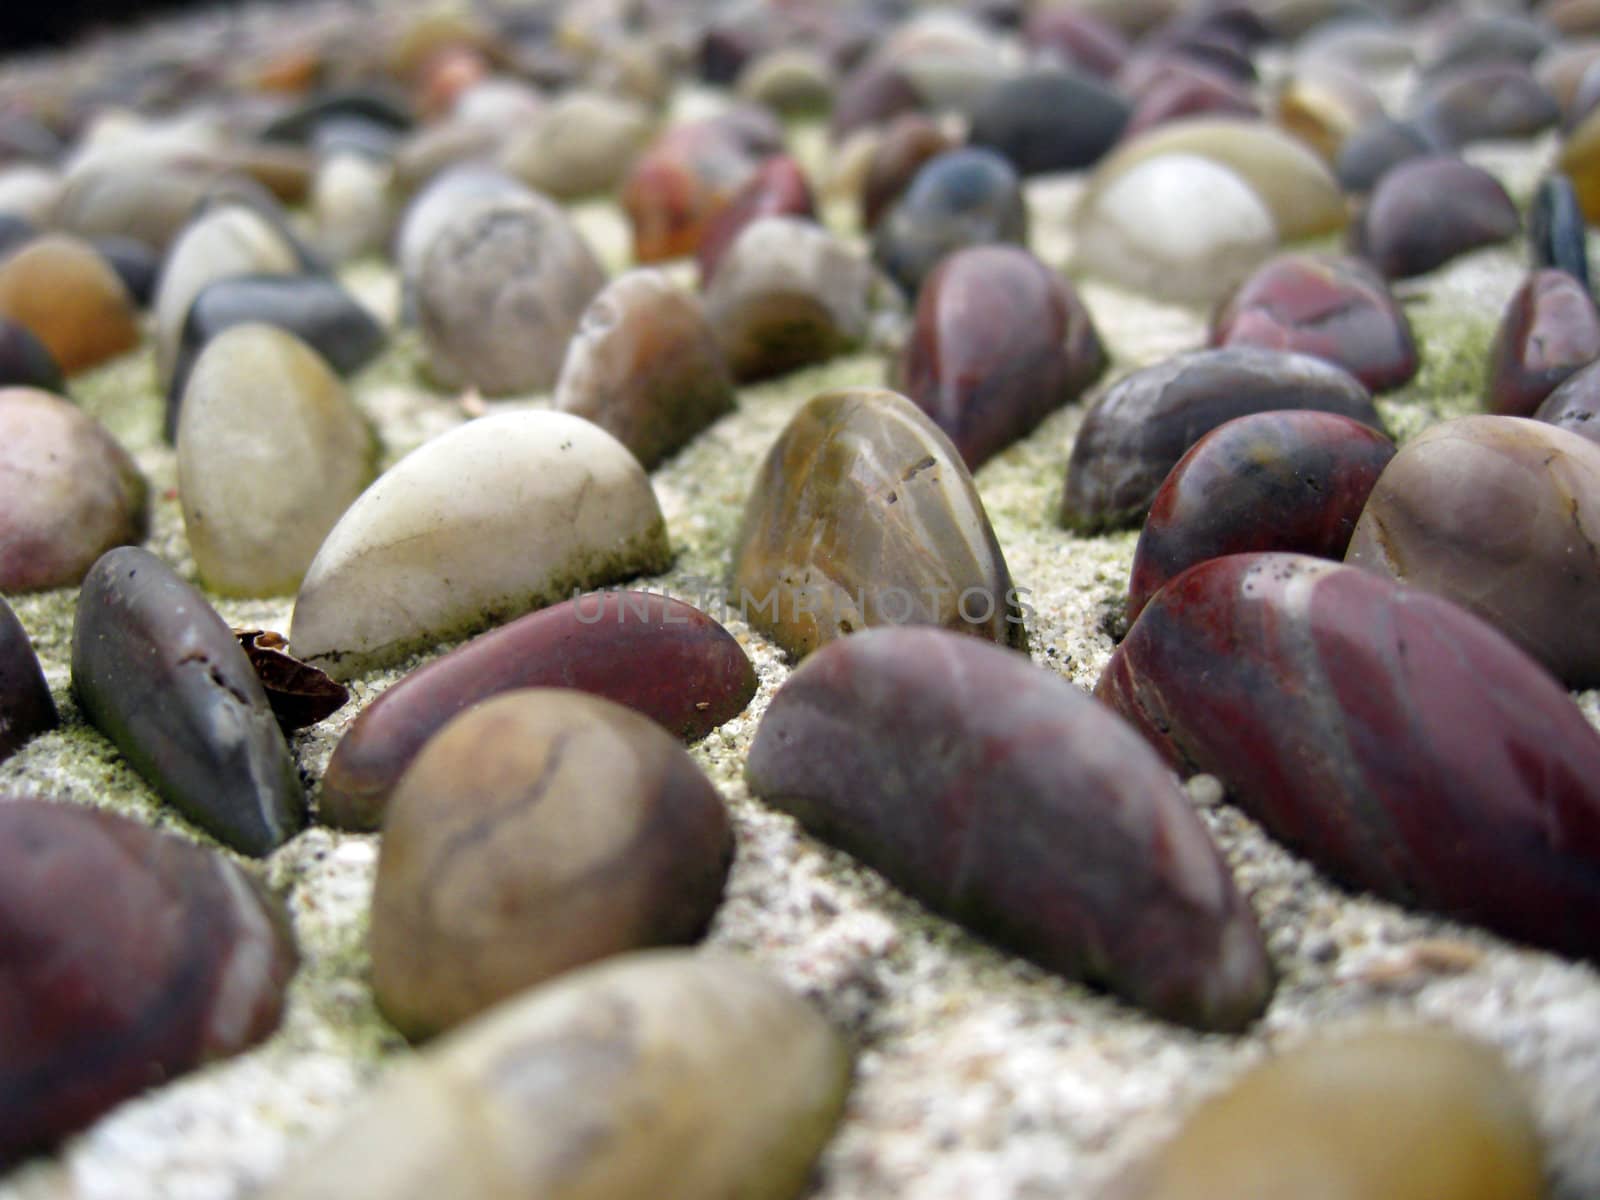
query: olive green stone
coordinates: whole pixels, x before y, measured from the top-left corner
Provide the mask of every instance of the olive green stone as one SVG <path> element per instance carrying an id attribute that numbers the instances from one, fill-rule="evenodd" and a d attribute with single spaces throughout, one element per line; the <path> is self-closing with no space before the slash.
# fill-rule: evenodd
<path id="1" fill-rule="evenodd" d="M 952 443 L 914 403 L 893 391 L 862 388 L 818 395 L 796 414 L 769 453 L 747 501 L 732 573 L 732 599 L 746 620 L 797 659 L 837 637 L 871 626 L 916 624 L 942 626 L 1020 648 L 1025 645 L 1023 591 L 1014 588 L 1001 551 L 971 477 Z"/>
<path id="2" fill-rule="evenodd" d="M 850 1077 L 850 1053 L 841 1038 L 811 1007 L 752 965 L 728 956 L 666 949 L 625 955 L 524 993 L 440 1040 L 381 1082 L 369 1103 L 263 1196 L 263 1200 L 435 1200 L 447 1196 L 494 1200 L 783 1200 L 803 1192 L 814 1160 L 839 1119 Z"/>
<path id="3" fill-rule="evenodd" d="M 1315 1041 L 1289 1051 L 1253 1069 L 1230 1088 L 1202 1103 L 1171 1141 L 1112 1190 L 1109 1200 L 1260 1200 L 1281 1197 L 1354 1200 L 1537 1200 L 1542 1195 L 1540 1149 L 1531 1111 L 1509 1069 L 1493 1049 L 1448 1031 L 1417 1028 L 1377 1030 Z"/>

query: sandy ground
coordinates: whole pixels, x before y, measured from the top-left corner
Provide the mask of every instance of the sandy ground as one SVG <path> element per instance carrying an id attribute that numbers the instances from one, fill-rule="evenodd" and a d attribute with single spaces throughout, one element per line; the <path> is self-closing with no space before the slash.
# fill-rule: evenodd
<path id="1" fill-rule="evenodd" d="M 749 709 L 692 750 L 727 798 L 738 828 L 738 860 L 710 942 L 749 955 L 813 999 L 859 1046 L 859 1072 L 844 1125 L 821 1161 L 814 1195 L 825 1200 L 1088 1197 L 1169 1129 L 1189 1105 L 1274 1047 L 1338 1022 L 1381 1019 L 1441 1022 L 1499 1045 L 1526 1081 L 1548 1143 L 1555 1198 L 1600 1196 L 1600 978 L 1594 970 L 1339 889 L 1265 836 L 1202 779 L 1189 790 L 1261 920 L 1282 981 L 1267 1016 L 1246 1037 L 1204 1036 L 1173 1027 L 995 951 L 902 897 L 876 876 L 750 798 L 739 774 L 755 725 L 788 670 L 774 649 L 733 617 L 729 624 L 758 667 L 762 689 Z M 248 1195 L 337 1122 L 404 1047 L 376 1016 L 366 984 L 365 913 L 377 850 L 376 837 L 310 829 L 257 868 L 289 901 L 304 957 L 281 1031 L 262 1047 L 130 1101 L 60 1150 L 0 1183 L 0 1197 L 72 1196 L 102 1200 L 197 1200 Z M 1053 526 L 1064 465 L 1084 407 L 1075 405 L 981 469 L 976 480 L 1016 582 L 1030 592 L 1034 660 L 1089 689 L 1111 652 L 1135 535 L 1077 539 Z M 759 461 L 793 411 L 819 390 L 883 381 L 883 357 L 862 354 L 740 392 L 740 406 L 652 476 L 678 556 L 672 571 L 642 583 L 694 602 L 725 573 L 740 510 Z M 1380 404 L 1401 436 L 1475 406 L 1486 346 L 1499 312 L 1524 270 L 1519 246 L 1480 253 L 1404 290 L 1426 361 L 1418 381 Z M 105 740 L 84 725 L 67 689 L 73 590 L 15 599 L 44 663 L 65 724 L 0 767 L 0 789 L 113 807 L 186 836 L 205 839 L 164 808 Z M 132 449 L 154 485 L 154 549 L 194 577 L 176 504 L 174 457 L 162 444 L 149 347 L 74 383 L 73 393 Z M 387 462 L 468 416 L 459 398 L 431 392 L 418 376 L 416 340 L 402 333 L 389 353 L 352 383 L 355 398 L 382 430 Z M 1200 342 L 1205 316 L 1088 283 L 1080 288 L 1115 358 L 1111 377 Z M 394 671 L 359 680 L 356 705 L 294 740 L 301 764 L 314 780 L 355 712 L 401 674 Z M 1058 265 L 1071 253 L 1062 217 L 1077 184 L 1066 179 L 1033 188 L 1037 248 Z M 1553 149 L 1548 142 L 1478 151 L 1522 197 Z M 615 270 L 624 263 L 626 239 L 616 212 L 591 203 L 577 217 Z M 380 263 L 359 263 L 345 277 L 377 311 L 395 313 L 395 280 Z M 287 630 L 292 599 L 217 605 L 230 623 Z M 1593 693 L 1578 697 L 1592 721 L 1600 715 Z"/>

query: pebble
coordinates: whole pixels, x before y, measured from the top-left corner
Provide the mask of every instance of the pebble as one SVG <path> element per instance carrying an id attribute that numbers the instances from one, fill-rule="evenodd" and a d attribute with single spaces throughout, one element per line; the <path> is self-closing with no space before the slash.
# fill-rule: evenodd
<path id="1" fill-rule="evenodd" d="M 233 596 L 268 596 L 294 593 L 326 535 L 374 477 L 378 447 L 374 433 L 324 359 L 293 334 L 271 325 L 247 322 L 227 329 L 206 343 L 187 382 L 176 432 L 178 488 L 186 534 L 200 577 L 211 592 Z"/>
<path id="2" fill-rule="evenodd" d="M 675 286 L 659 269 L 639 269 L 613 279 L 589 305 L 568 348 L 555 388 L 554 407 L 594 422 L 623 443 L 649 471 L 734 407 L 736 396 L 730 369 L 697 297 Z"/>
<path id="3" fill-rule="evenodd" d="M 902 194 L 880 219 L 873 242 L 873 258 L 910 298 L 916 296 L 925 277 L 946 254 L 965 247 L 1004 241 L 1024 246 L 1028 238 L 1028 218 L 1019 176 L 1004 158 L 987 149 L 965 148 L 939 154 L 923 163 Z"/>
<path id="4" fill-rule="evenodd" d="M 1199 564 L 1155 596 L 1111 658 L 1095 693 L 1137 727 L 1176 766 L 1218 776 L 1232 801 L 1276 837 L 1350 888 L 1482 925 L 1506 936 L 1577 957 L 1593 956 L 1600 943 L 1600 741 L 1560 683 L 1490 625 L 1446 600 L 1359 568 L 1292 554 L 1239 554 Z"/>
<path id="5" fill-rule="evenodd" d="M 1348 417 L 1322 412 L 1293 409 L 1255 413 L 1226 422 L 1199 439 L 1173 468 L 1154 497 L 1135 550 L 1128 589 L 1127 618 L 1131 623 L 1160 589 L 1194 564 L 1226 555 L 1259 551 L 1287 551 L 1342 561 L 1357 521 L 1380 474 L 1396 453 L 1393 442 L 1376 429 Z"/>
<path id="6" fill-rule="evenodd" d="M 1560 148 L 1555 166 L 1571 179 L 1586 220 L 1592 225 L 1600 222 L 1600 107 L 1595 107 L 1586 114 L 1567 135 Z"/>
<path id="7" fill-rule="evenodd" d="M 1346 257 L 1290 253 L 1276 256 L 1247 279 L 1213 314 L 1209 336 L 1210 346 L 1249 346 L 1308 354 L 1343 368 L 1374 393 L 1400 387 L 1415 377 L 1420 361 L 1409 321 L 1382 277 L 1362 260 Z"/>
<path id="8" fill-rule="evenodd" d="M 1493 1047 L 1447 1029 L 1399 1026 L 1350 1029 L 1297 1044 L 1256 1065 L 1225 1089 L 1204 1099 L 1171 1139 L 1121 1180 L 1114 1200 L 1208 1200 L 1212 1197 L 1256 1195 L 1266 1179 L 1281 1195 L 1317 1196 L 1321 1200 L 1531 1200 L 1545 1195 L 1539 1132 L 1522 1084 Z"/>
<path id="9" fill-rule="evenodd" d="M 8 758 L 35 736 L 57 727 L 59 718 L 40 664 L 25 629 L 4 597 L 0 597 L 0 763 Z"/>
<path id="10" fill-rule="evenodd" d="M 263 1200 L 336 1200 L 356 1194 L 375 1200 L 425 1200 L 438 1195 L 627 1200 L 792 1200 L 804 1192 L 817 1156 L 841 1117 L 851 1074 L 851 1053 L 845 1041 L 806 1003 L 753 964 L 724 954 L 655 949 L 624 955 L 534 988 L 444 1037 L 387 1075 L 364 1106 L 263 1195 Z"/>
<path id="11" fill-rule="evenodd" d="M 702 287 L 707 286 L 721 260 L 743 229 L 756 220 L 768 216 L 788 216 L 815 220 L 816 212 L 812 191 L 802 168 L 791 156 L 780 154 L 766 159 L 732 198 L 707 224 L 695 255 Z"/>
<path id="12" fill-rule="evenodd" d="M 738 76 L 737 93 L 745 100 L 765 107 L 787 118 L 802 118 L 827 112 L 831 108 L 836 86 L 833 68 L 826 57 L 809 47 L 789 46 L 773 50 L 748 63 Z"/>
<path id="13" fill-rule="evenodd" d="M 390 190 L 394 175 L 393 165 L 360 152 L 343 151 L 327 155 L 318 165 L 309 193 L 316 246 L 336 264 L 381 252 L 387 244 L 395 216 Z"/>
<path id="14" fill-rule="evenodd" d="M 1360 76 L 1346 69 L 1326 63 L 1301 62 L 1279 86 L 1273 98 L 1273 114 L 1275 122 L 1301 139 L 1330 164 L 1338 163 L 1344 145 L 1358 129 L 1385 113 L 1381 99 Z"/>
<path id="15" fill-rule="evenodd" d="M 904 69 L 880 54 L 867 59 L 843 78 L 834 99 L 829 126 L 830 138 L 836 146 L 858 131 L 884 125 L 907 113 L 923 111 L 923 99 Z"/>
<path id="16" fill-rule="evenodd" d="M 313 141 L 318 127 L 326 122 L 357 118 L 402 134 L 413 128 L 413 118 L 408 106 L 390 91 L 358 87 L 338 87 L 317 92 L 267 123 L 260 132 L 260 140 L 304 145 Z"/>
<path id="17" fill-rule="evenodd" d="M 1443 422 L 1409 440 L 1373 491 L 1349 547 L 1348 562 L 1445 597 L 1489 621 L 1574 688 L 1600 686 L 1600 554 L 1587 531 L 1600 528 L 1600 446 L 1548 423 L 1498 416 L 1479 416 Z"/>
<path id="18" fill-rule="evenodd" d="M 867 340 L 876 280 L 872 266 L 845 241 L 808 220 L 791 217 L 761 217 L 744 228 L 725 253 L 704 294 L 704 311 L 734 377 L 742 382 L 766 378 L 831 358 L 861 345 Z"/>
<path id="19" fill-rule="evenodd" d="M 146 530 L 146 484 L 135 463 L 99 422 L 65 399 L 27 387 L 0 388 L 0 592 L 16 593 L 78 584 L 99 556 L 111 547 L 142 540 Z"/>
<path id="20" fill-rule="evenodd" d="M 1448 155 L 1434 155 L 1403 161 L 1382 176 L 1350 234 L 1353 252 L 1371 261 L 1389 279 L 1424 275 L 1468 252 L 1509 240 L 1521 229 L 1515 205 L 1497 179 L 1485 170 Z"/>
<path id="21" fill-rule="evenodd" d="M 18 386 L 60 394 L 66 392 L 66 383 L 60 368 L 47 348 L 28 327 L 6 317 L 0 317 L 0 390 Z"/>
<path id="22" fill-rule="evenodd" d="M 1104 80 L 1113 80 L 1125 63 L 1131 50 L 1128 38 L 1112 24 L 1096 14 L 1074 6 L 1052 5 L 1031 8 L 1027 13 L 1022 33 L 1023 41 L 1029 49 L 1042 56 L 1052 58 L 1061 65 Z"/>
<path id="23" fill-rule="evenodd" d="M 1107 357 L 1089 313 L 1069 283 L 1026 250 L 1006 244 L 959 249 L 942 259 L 921 288 L 913 331 L 891 373 L 891 385 L 911 399 L 951 438 L 970 471 L 1033 430 L 1049 413 L 1077 399 L 1104 371 Z"/>
<path id="24" fill-rule="evenodd" d="M 951 628 L 1016 647 L 1025 645 L 1023 592 L 1015 588 L 977 491 L 953 444 L 915 404 L 891 390 L 855 389 L 818 395 L 797 412 L 769 452 L 750 493 L 739 532 L 730 582 L 741 616 L 796 661 L 831 640 L 871 626 L 924 623 Z"/>
<path id="25" fill-rule="evenodd" d="M 918 113 L 907 113 L 890 122 L 873 142 L 860 187 L 856 192 L 861 228 L 867 231 L 875 229 L 881 217 L 904 192 L 923 165 L 937 156 L 956 148 L 956 142 L 934 118 Z"/>
<path id="26" fill-rule="evenodd" d="M 1493 414 L 1530 417 L 1561 382 L 1600 356 L 1600 314 L 1587 288 L 1566 271 L 1547 269 L 1530 273 L 1509 300 L 1489 349 L 1484 408 Z"/>
<path id="27" fill-rule="evenodd" d="M 1068 464 L 1060 520 L 1065 527 L 1083 534 L 1138 525 L 1170 470 L 1200 437 L 1228 421 L 1254 413 L 1290 409 L 1309 409 L 1349 417 L 1380 431 L 1383 426 L 1365 388 L 1343 369 L 1306 355 L 1243 346 L 1184 353 L 1126 376 L 1096 398 L 1077 433 Z"/>
<path id="28" fill-rule="evenodd" d="M 1134 99 L 1133 110 L 1122 130 L 1121 140 L 1130 140 L 1151 129 L 1185 118 L 1207 115 L 1258 117 L 1261 111 L 1248 84 L 1180 57 L 1173 57 L 1142 84 Z"/>
<path id="29" fill-rule="evenodd" d="M 472 707 L 431 737 L 401 777 L 385 814 L 369 936 L 374 992 L 383 1014 L 410 1039 L 426 1038 L 458 1025 L 497 1002 L 579 966 L 626 951 L 698 941 L 720 902 L 734 847 L 729 819 L 716 789 L 682 747 L 653 721 L 609 701 L 564 688 L 509 691 Z"/>
<path id="30" fill-rule="evenodd" d="M 1529 209 L 1528 232 L 1531 263 L 1536 268 L 1553 268 L 1566 271 L 1587 291 L 1590 287 L 1586 224 L 1570 179 L 1558 172 L 1552 172 L 1540 181 Z"/>
<path id="31" fill-rule="evenodd" d="M 117 162 L 73 172 L 63 188 L 56 216 L 60 229 L 84 237 L 114 235 L 134 238 L 165 254 L 207 200 L 240 201 L 271 199 L 259 184 L 236 175 L 218 174 L 214 169 L 176 163 Z"/>
<path id="32" fill-rule="evenodd" d="M 536 115 L 514 126 L 498 155 L 500 168 L 540 192 L 562 201 L 614 190 L 649 142 L 655 127 L 650 112 L 639 102 L 588 90 L 579 90 L 560 95 Z"/>
<path id="33" fill-rule="evenodd" d="M 1555 125 L 1561 116 L 1555 99 L 1539 84 L 1528 67 L 1513 61 L 1492 61 L 1444 72 L 1430 80 L 1416 100 L 1411 117 L 1420 129 L 1441 147 L 1459 147 L 1482 141 L 1527 139 Z"/>
<path id="34" fill-rule="evenodd" d="M 1107 86 L 1092 77 L 1061 68 L 1047 67 L 1031 70 L 1001 82 L 983 94 L 969 117 L 968 144 L 993 150 L 1006 158 L 1020 175 L 1027 176 L 1085 168 L 1100 159 L 1120 137 L 1131 112 L 1128 103 Z"/>
<path id="35" fill-rule="evenodd" d="M 1481 13 L 1460 19 L 1448 33 L 1426 66 L 1426 71 L 1433 76 L 1456 67 L 1505 61 L 1529 65 L 1542 56 L 1554 42 L 1553 31 L 1541 22 L 1524 15 L 1507 13 Z"/>
<path id="36" fill-rule="evenodd" d="M 1341 145 L 1335 167 L 1338 182 L 1345 192 L 1356 195 L 1368 195 L 1389 171 L 1400 163 L 1434 154 L 1439 149 L 1426 133 L 1413 124 L 1380 114 L 1371 118 L 1350 134 Z"/>
<path id="37" fill-rule="evenodd" d="M 386 334 L 367 309 L 331 277 L 304 275 L 253 275 L 230 277 L 209 284 L 195 296 L 184 325 L 167 398 L 165 432 L 169 440 L 175 439 L 183 398 L 193 366 L 212 340 L 227 330 L 246 323 L 263 323 L 289 332 L 316 352 L 327 366 L 342 374 L 350 374 L 371 361 L 385 345 Z"/>
<path id="38" fill-rule="evenodd" d="M 255 672 L 231 630 L 197 591 L 157 557 L 140 547 L 123 547 L 103 554 L 86 576 L 78 598 L 72 644 L 72 691 L 87 720 L 103 733 L 158 794 L 192 822 L 230 848 L 252 856 L 264 856 L 296 834 L 304 822 L 304 799 L 298 771 Z"/>
<path id="39" fill-rule="evenodd" d="M 665 569 L 671 557 L 665 525 L 648 478 L 634 457 L 608 433 L 579 417 L 547 411 L 514 411 L 476 419 L 424 444 L 382 475 L 346 512 L 318 550 L 296 600 L 290 639 L 292 653 L 342 680 L 369 668 L 398 661 L 413 650 L 475 632 L 581 590 Z"/>
<path id="40" fill-rule="evenodd" d="M 426 255 L 442 232 L 466 209 L 483 201 L 526 200 L 532 195 L 525 185 L 486 163 L 469 161 L 439 171 L 418 191 L 404 211 L 395 237 L 395 261 L 407 299 L 413 306 Z"/>
<path id="41" fill-rule="evenodd" d="M 565 350 L 588 304 L 605 284 L 605 273 L 592 250 L 562 209 L 545 198 L 531 194 L 525 197 L 487 198 L 460 205 L 425 250 L 415 294 L 430 376 L 446 388 L 474 387 L 490 396 L 541 391 L 555 384 Z"/>
<path id="42" fill-rule="evenodd" d="M 341 829 L 377 829 L 397 781 L 428 738 L 458 713 L 512 689 L 566 687 L 589 693 L 639 712 L 684 741 L 696 741 L 743 711 L 756 691 L 756 677 L 748 656 L 730 634 L 705 613 L 680 601 L 645 592 L 609 591 L 578 597 L 529 614 L 481 636 L 402 678 L 363 710 L 339 742 L 324 774 L 319 800 L 319 818 Z"/>
<path id="43" fill-rule="evenodd" d="M 104 810 L 32 799 L 3 798 L 0 805 L 0 921 L 7 930 L 7 949 L 0 957 L 0 987 L 7 1000 L 0 1012 L 0 1043 L 8 1047 L 0 1068 L 0 1161 L 8 1165 L 85 1127 L 127 1098 L 261 1042 L 277 1028 L 297 958 L 286 915 L 278 901 L 224 856 Z"/>
<path id="44" fill-rule="evenodd" d="M 26 327 L 41 342 L 61 369 L 71 376 L 135 348 L 141 338 L 136 307 L 115 270 L 92 246 L 78 238 L 61 234 L 44 234 L 32 240 L 0 260 L 0 315 Z"/>
<path id="45" fill-rule="evenodd" d="M 302 266 L 293 245 L 265 216 L 242 204 L 226 204 L 198 218 L 184 230 L 168 253 L 157 289 L 154 307 L 156 323 L 155 343 L 158 384 L 163 390 L 171 387 L 178 360 L 183 331 L 194 299 L 210 284 L 222 279 L 244 276 L 298 274 Z"/>
<path id="46" fill-rule="evenodd" d="M 55 224 L 62 206 L 63 180 L 53 169 L 28 165 L 17 165 L 0 169 L 0 212 L 25 221 L 37 228 L 44 228 Z"/>
<path id="47" fill-rule="evenodd" d="M 1236 1030 L 1249 1026 L 1270 999 L 1274 977 L 1256 921 L 1195 813 L 1160 759 L 1127 724 L 1058 676 L 1022 656 L 939 628 L 869 630 L 822 648 L 784 682 L 764 716 L 745 767 L 751 792 L 798 818 L 805 828 L 855 855 L 929 907 L 1058 973 L 1096 983 L 1160 1017 L 1203 1029 Z"/>
<path id="48" fill-rule="evenodd" d="M 1534 415 L 1535 419 L 1553 424 L 1593 441 L 1600 442 L 1600 424 L 1596 423 L 1600 415 L 1600 360 L 1579 369 L 1558 386 L 1541 405 Z"/>

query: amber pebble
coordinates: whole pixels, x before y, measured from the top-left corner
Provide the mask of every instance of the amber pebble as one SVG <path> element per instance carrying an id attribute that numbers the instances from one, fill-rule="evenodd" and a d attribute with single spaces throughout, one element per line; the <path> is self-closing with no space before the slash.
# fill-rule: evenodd
<path id="1" fill-rule="evenodd" d="M 591 301 L 568 348 L 555 388 L 554 407 L 594 421 L 624 444 L 648 471 L 679 449 L 699 432 L 734 407 L 735 393 L 731 373 L 697 297 L 677 287 L 658 270 L 642 269 L 617 277 Z"/>
<path id="2" fill-rule="evenodd" d="M 55 727 L 58 722 L 58 715 L 39 662 L 26 632 L 8 603 L 0 596 L 0 763 L 9 757 L 34 736 Z"/>
<path id="3" fill-rule="evenodd" d="M 924 163 L 955 147 L 956 143 L 935 120 L 921 113 L 906 113 L 890 123 L 873 145 L 859 193 L 860 222 L 863 229 L 872 230 L 888 207 L 899 198 Z"/>
<path id="4" fill-rule="evenodd" d="M 1016 246 L 982 246 L 959 250 L 945 257 L 923 283 L 913 331 L 892 373 L 891 384 L 924 410 L 953 441 L 970 471 L 1032 430 L 1051 412 L 1077 398 L 1105 369 L 1106 355 L 1089 314 L 1069 283 L 1026 250 Z"/>
<path id="5" fill-rule="evenodd" d="M 1484 408 L 1492 413 L 1508 416 L 1532 416 L 1552 391 L 1571 375 L 1600 356 L 1600 313 L 1586 288 L 1565 270 L 1545 269 L 1530 274 L 1510 298 L 1489 349 Z"/>
<path id="6" fill-rule="evenodd" d="M 59 366 L 43 343 L 25 326 L 8 318 L 0 317 L 0 388 L 20 386 L 61 394 L 67 389 Z"/>
<path id="7" fill-rule="evenodd" d="M 1510 239 L 1521 229 L 1516 207 L 1498 180 L 1488 172 L 1454 157 L 1439 155 L 1406 160 L 1381 176 L 1363 213 L 1351 227 L 1353 250 L 1373 262 L 1388 279 L 1426 274 L 1463 254 Z"/>
<path id="8" fill-rule="evenodd" d="M 1572 374 L 1553 391 L 1534 414 L 1535 419 L 1556 425 L 1595 442 L 1600 442 L 1600 361 L 1591 363 Z"/>
<path id="9" fill-rule="evenodd" d="M 1250 346 L 1308 354 L 1340 366 L 1375 393 L 1399 387 L 1414 377 L 1420 363 L 1409 322 L 1382 277 L 1359 259 L 1292 253 L 1278 256 L 1260 268 L 1213 313 L 1209 338 L 1211 346 Z"/>
<path id="10" fill-rule="evenodd" d="M 1163 585 L 1196 563 L 1230 554 L 1274 550 L 1341 560 L 1371 490 L 1396 449 L 1382 432 L 1342 415 L 1303 410 L 1254 413 L 1228 422 L 1200 438 L 1174 467 L 1155 496 L 1135 550 L 1128 591 L 1127 619 L 1132 622 Z"/>
<path id="11" fill-rule="evenodd" d="M 578 597 L 527 615 L 479 637 L 404 677 L 363 710 L 337 746 L 324 775 L 319 803 L 321 819 L 340 828 L 377 829 L 397 780 L 429 737 L 461 711 L 501 693 L 520 688 L 575 688 L 636 710 L 684 741 L 695 741 L 743 711 L 754 694 L 757 680 L 748 657 L 730 634 L 706 614 L 678 600 L 642 592 L 611 591 Z"/>
<path id="12" fill-rule="evenodd" d="M 122 281 L 110 264 L 87 243 L 68 235 L 48 234 L 32 240 L 0 262 L 0 314 L 28 328 L 43 343 L 62 370 L 71 375 L 134 348 L 140 337 L 137 310 Z"/>
<path id="13" fill-rule="evenodd" d="M 511 995 L 586 963 L 626 951 L 694 941 L 704 932 L 719 902 L 734 848 L 729 820 L 718 792 L 682 747 L 655 723 L 618 704 L 568 689 L 529 689 L 504 693 L 456 717 L 428 741 L 401 778 L 385 815 L 369 937 L 375 997 L 385 1016 L 410 1038 L 426 1037 L 452 1027 Z"/>
<path id="14" fill-rule="evenodd" d="M 1015 588 L 978 494 L 956 448 L 922 411 L 898 393 L 876 389 L 857 389 L 817 395 L 795 415 L 770 451 L 751 490 L 736 544 L 730 591 L 742 616 L 797 660 L 826 642 L 866 627 L 890 624 L 936 624 L 1019 647 L 1025 644 L 1022 592 Z"/>
<path id="15" fill-rule="evenodd" d="M 1491 622 L 1572 687 L 1600 685 L 1600 553 L 1590 531 L 1600 529 L 1600 446 L 1552 424 L 1499 416 L 1476 416 L 1440 423 L 1409 440 L 1376 486 L 1349 546 L 1348 562 L 1447 597 Z"/>
<path id="16" fill-rule="evenodd" d="M 0 1046 L 0 1167 L 84 1127 L 114 1106 L 162 1082 L 261 1042 L 277 1027 L 297 958 L 286 918 L 278 902 L 225 857 L 105 810 L 26 799 L 0 798 L 0 980 Z"/>
<path id="17" fill-rule="evenodd" d="M 1006 160 L 988 149 L 964 148 L 937 155 L 922 164 L 906 189 L 879 222 L 873 244 L 873 258 L 910 298 L 916 296 L 925 277 L 946 254 L 964 247 L 996 242 L 1027 243 L 1028 219 L 1019 176 Z"/>
<path id="18" fill-rule="evenodd" d="M 1273 1056 L 1200 1104 L 1168 1142 L 1121 1179 L 1106 1200 L 1208 1200 L 1272 1196 L 1346 1200 L 1537 1200 L 1545 1194 L 1540 1142 L 1533 1111 L 1518 1079 L 1492 1047 L 1442 1028 L 1376 1028 L 1317 1037 Z"/>
<path id="19" fill-rule="evenodd" d="M 146 484 L 134 461 L 97 421 L 61 397 L 28 388 L 0 388 L 0 591 L 15 592 L 77 584 L 99 556 L 110 547 L 142 540 L 146 527 Z"/>
<path id="20" fill-rule="evenodd" d="M 929 907 L 1056 972 L 1097 983 L 1164 1018 L 1206 1029 L 1242 1029 L 1259 1014 L 1272 993 L 1272 972 L 1256 921 L 1199 821 L 1157 755 L 1124 722 L 1057 675 L 1012 652 L 936 628 L 869 630 L 818 650 L 777 692 L 757 732 L 745 771 L 751 792 L 798 818 L 807 829 L 862 859 Z"/>
<path id="21" fill-rule="evenodd" d="M 1086 533 L 1138 525 L 1171 468 L 1200 437 L 1228 420 L 1258 412 L 1291 409 L 1310 409 L 1344 415 L 1381 430 L 1381 422 L 1365 388 L 1343 369 L 1307 355 L 1243 347 L 1185 353 L 1125 376 L 1095 399 L 1072 445 L 1060 515 L 1064 527 Z"/>
<path id="22" fill-rule="evenodd" d="M 1600 739 L 1561 684 L 1493 626 L 1443 598 L 1355 567 L 1290 553 L 1231 554 L 1193 566 L 1156 594 L 1113 655 L 1096 691 L 1181 769 L 1215 775 L 1235 803 L 1278 838 L 1344 883 L 1400 904 L 1418 906 L 1565 954 L 1600 954 Z"/>
<path id="23" fill-rule="evenodd" d="M 756 220 L 768 216 L 815 217 L 815 205 L 810 187 L 801 166 L 789 155 L 774 155 L 763 162 L 745 184 L 707 224 L 696 253 L 702 288 L 712 278 L 721 260 L 743 229 Z"/>

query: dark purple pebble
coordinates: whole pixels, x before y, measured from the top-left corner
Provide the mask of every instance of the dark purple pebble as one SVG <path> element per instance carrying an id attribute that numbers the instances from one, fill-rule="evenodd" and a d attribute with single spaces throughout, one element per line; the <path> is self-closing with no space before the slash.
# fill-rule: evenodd
<path id="1" fill-rule="evenodd" d="M 40 664 L 25 629 L 5 599 L 0 596 L 0 761 L 4 761 L 35 736 L 56 727 L 58 715 Z"/>
<path id="2" fill-rule="evenodd" d="M 1352 247 L 1357 254 L 1372 261 L 1387 279 L 1403 278 L 1426 274 L 1468 252 L 1509 240 L 1521 229 L 1515 205 L 1500 183 L 1489 172 L 1453 157 L 1439 155 L 1403 161 L 1380 178 L 1364 211 L 1352 226 Z"/>
<path id="3" fill-rule="evenodd" d="M 1574 372 L 1550 394 L 1534 414 L 1535 419 L 1563 428 L 1600 444 L 1600 360 Z"/>
<path id="4" fill-rule="evenodd" d="M 1506 416 L 1532 416 L 1555 388 L 1580 369 L 1600 357 L 1600 314 L 1588 290 L 1573 276 L 1562 270 L 1546 269 L 1531 273 L 1511 296 L 1489 349 L 1484 405 L 1488 412 Z"/>

